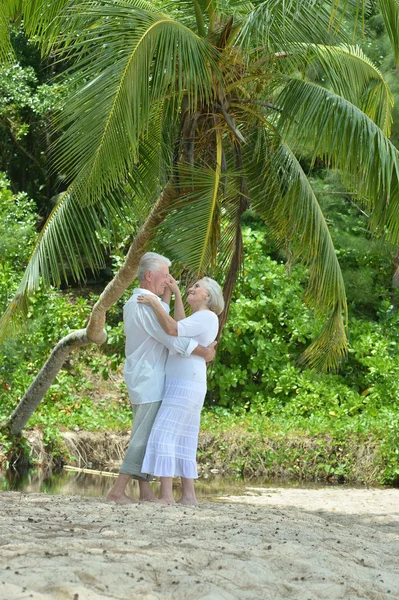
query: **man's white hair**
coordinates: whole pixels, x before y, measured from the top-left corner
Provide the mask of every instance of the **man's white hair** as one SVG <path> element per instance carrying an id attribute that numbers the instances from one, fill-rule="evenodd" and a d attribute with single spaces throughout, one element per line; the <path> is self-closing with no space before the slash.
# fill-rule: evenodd
<path id="1" fill-rule="evenodd" d="M 142 256 L 140 260 L 137 274 L 139 281 L 143 281 L 145 278 L 145 273 L 148 271 L 153 272 L 157 272 L 164 263 L 169 267 L 171 266 L 171 261 L 167 258 L 161 255 L 154 252 L 147 252 Z"/>

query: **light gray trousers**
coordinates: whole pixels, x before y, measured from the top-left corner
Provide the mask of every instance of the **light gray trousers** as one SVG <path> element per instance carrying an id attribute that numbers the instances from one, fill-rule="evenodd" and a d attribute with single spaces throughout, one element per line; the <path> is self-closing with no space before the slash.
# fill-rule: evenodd
<path id="1" fill-rule="evenodd" d="M 156 415 L 161 405 L 161 401 L 135 405 L 133 405 L 133 424 L 130 441 L 119 473 L 130 474 L 133 479 L 145 481 L 153 481 L 153 476 L 148 474 L 142 473 L 141 469 L 145 454 L 148 440 Z"/>

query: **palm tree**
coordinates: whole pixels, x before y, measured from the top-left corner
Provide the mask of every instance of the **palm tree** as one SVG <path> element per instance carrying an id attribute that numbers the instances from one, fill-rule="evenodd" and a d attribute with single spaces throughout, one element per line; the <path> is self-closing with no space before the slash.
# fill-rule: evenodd
<path id="1" fill-rule="evenodd" d="M 217 0 L 179 0 L 171 4 L 138 0 L 25 0 L 8 0 L 10 6 L 22 7 L 26 32 L 40 44 L 42 51 L 65 63 L 74 80 L 74 90 L 54 126 L 62 133 L 54 149 L 54 165 L 68 182 L 37 242 L 18 293 L 0 322 L 2 336 L 26 309 L 27 297 L 41 281 L 59 283 L 66 262 L 76 278 L 82 278 L 84 256 L 94 270 L 100 266 L 103 250 L 96 234 L 98 227 L 132 212 L 143 224 L 130 249 L 124 266 L 97 301 L 87 327 L 62 339 L 5 426 L 12 434 L 22 429 L 72 349 L 91 342 L 103 343 L 106 312 L 135 278 L 139 258 L 156 232 L 170 257 L 180 262 L 194 277 L 211 270 L 225 279 L 226 310 L 220 321 L 225 322 L 232 291 L 242 259 L 240 219 L 249 206 L 263 218 L 278 241 L 290 247 L 290 255 L 308 264 L 309 282 L 306 299 L 328 321 L 303 357 L 305 364 L 323 369 L 335 368 L 346 353 L 346 304 L 344 284 L 328 228 L 300 158 L 322 159 L 326 165 L 339 170 L 347 187 L 369 206 L 374 230 L 387 232 L 393 242 L 399 239 L 398 152 L 389 141 L 392 96 L 381 74 L 358 47 L 351 46 L 341 25 L 344 15 L 337 0 L 330 7 L 322 0 L 259 1 Z M 380 0 L 393 42 L 398 42 L 394 24 L 399 12 L 396 0 Z"/>

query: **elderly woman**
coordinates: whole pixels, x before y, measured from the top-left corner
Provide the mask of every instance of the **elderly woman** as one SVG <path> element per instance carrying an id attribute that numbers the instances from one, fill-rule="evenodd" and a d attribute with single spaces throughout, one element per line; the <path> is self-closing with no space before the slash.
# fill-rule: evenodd
<path id="1" fill-rule="evenodd" d="M 161 477 L 160 503 L 174 504 L 172 490 L 173 476 L 180 476 L 182 483 L 182 496 L 179 502 L 185 504 L 197 504 L 194 487 L 194 479 L 198 477 L 196 462 L 200 416 L 206 392 L 206 364 L 204 359 L 197 355 L 183 358 L 176 354 L 168 357 L 166 365 L 166 378 L 164 396 L 150 435 L 142 468 L 143 472 Z M 190 337 L 206 347 L 215 340 L 218 330 L 218 319 L 216 315 L 220 314 L 225 306 L 222 291 L 217 282 L 210 278 L 205 277 L 198 281 L 188 290 L 187 301 L 193 312 L 186 319 L 179 289 L 175 281 L 171 281 L 169 293 L 175 293 L 175 320 L 164 311 L 158 300 L 150 295 L 139 296 L 137 301 L 151 307 L 154 311 L 160 324 L 169 335 Z"/>

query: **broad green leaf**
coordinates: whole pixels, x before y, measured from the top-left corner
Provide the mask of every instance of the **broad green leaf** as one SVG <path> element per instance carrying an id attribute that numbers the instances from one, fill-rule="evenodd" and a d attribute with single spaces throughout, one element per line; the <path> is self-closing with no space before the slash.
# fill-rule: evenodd
<path id="1" fill-rule="evenodd" d="M 176 184 L 181 191 L 160 231 L 163 245 L 173 259 L 179 261 L 192 273 L 197 277 L 205 274 L 208 268 L 215 265 L 220 230 L 221 192 L 220 188 L 222 145 L 221 137 L 219 133 L 217 140 L 215 169 L 207 168 L 183 167 L 179 169 L 179 176 Z"/>
<path id="2" fill-rule="evenodd" d="M 166 94 L 177 107 L 188 90 L 189 105 L 193 106 L 209 97 L 213 84 L 211 66 L 214 62 L 215 54 L 210 46 L 195 34 L 168 17 L 148 13 L 121 2 L 109 3 L 104 0 L 101 6 L 87 7 L 90 15 L 97 14 L 98 20 L 82 42 L 75 44 L 76 58 L 79 69 L 78 84 L 82 83 L 79 91 L 70 98 L 61 116 L 60 126 L 67 128 L 56 148 L 56 167 L 74 181 L 82 201 L 94 202 L 124 177 L 131 160 L 137 161 L 140 137 L 147 132 L 152 111 L 163 104 Z"/>

